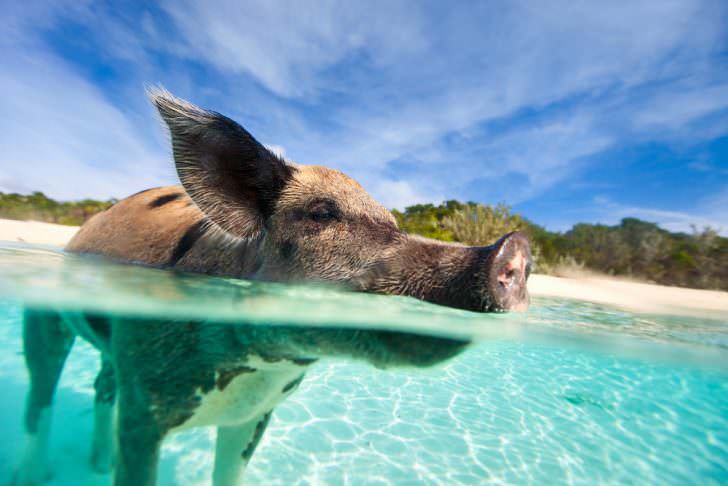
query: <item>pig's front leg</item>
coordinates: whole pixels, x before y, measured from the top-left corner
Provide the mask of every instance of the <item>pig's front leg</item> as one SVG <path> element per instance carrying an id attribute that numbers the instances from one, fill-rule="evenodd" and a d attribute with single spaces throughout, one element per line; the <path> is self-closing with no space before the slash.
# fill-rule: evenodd
<path id="1" fill-rule="evenodd" d="M 141 401 L 136 393 L 130 390 L 125 393 L 123 386 L 120 382 L 117 427 L 116 433 L 117 443 L 114 473 L 114 486 L 156 486 L 157 466 L 160 454 L 160 447 L 165 433 L 160 427 L 150 410 L 149 404 Z"/>
<path id="2" fill-rule="evenodd" d="M 217 427 L 217 434 L 213 480 L 213 486 L 235 486 L 240 484 L 240 478 L 252 455 L 263 435 L 270 418 L 270 412 L 239 426 Z"/>

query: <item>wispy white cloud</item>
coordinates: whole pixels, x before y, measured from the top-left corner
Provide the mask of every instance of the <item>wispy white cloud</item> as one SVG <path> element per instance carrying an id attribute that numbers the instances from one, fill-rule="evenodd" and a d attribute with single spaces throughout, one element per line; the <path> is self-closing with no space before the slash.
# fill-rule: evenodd
<path id="1" fill-rule="evenodd" d="M 710 130 L 706 133 L 703 126 L 696 130 L 691 129 L 689 125 L 693 122 L 713 113 L 728 109 L 728 79 L 714 84 L 709 80 L 703 78 L 702 83 L 680 83 L 658 90 L 647 96 L 645 101 L 637 104 L 631 118 L 632 125 L 637 133 L 646 133 L 648 137 L 667 139 L 682 142 L 686 140 L 693 141 L 705 138 L 710 138 L 728 132 L 728 121 L 717 123 L 714 130 Z"/>
<path id="2" fill-rule="evenodd" d="M 377 195 L 379 200 L 387 207 L 401 210 L 410 205 L 424 203 L 430 203 L 437 204 L 445 199 L 441 196 L 428 192 L 424 193 L 416 190 L 412 183 L 402 180 L 392 180 L 381 178 L 374 178 L 369 182 L 372 187 L 372 192 Z"/>
<path id="3" fill-rule="evenodd" d="M 692 211 L 677 211 L 623 204 L 604 197 L 594 197 L 593 204 L 596 221 L 607 224 L 616 224 L 622 219 L 628 217 L 634 217 L 653 222 L 668 230 L 676 232 L 692 233 L 694 229 L 699 231 L 706 227 L 710 227 L 717 230 L 722 235 L 728 237 L 728 213 L 725 209 L 728 205 L 728 186 L 720 194 L 707 197 L 698 203 L 698 207 Z"/>
<path id="4" fill-rule="evenodd" d="M 156 145 L 129 121 L 126 115 L 109 103 L 99 90 L 70 70 L 58 59 L 45 53 L 29 50 L 17 52 L 2 48 L 0 76 L 0 109 L 5 115 L 0 118 L 0 144 L 3 148 L 0 170 L 0 190 L 14 190 L 28 188 L 45 191 L 51 196 L 63 199 L 83 197 L 109 198 L 125 196 L 134 191 L 165 182 L 172 183 L 175 178 L 165 150 Z"/>
<path id="5" fill-rule="evenodd" d="M 279 145 L 275 145 L 269 144 L 264 146 L 273 153 L 279 157 L 285 159 L 286 157 L 286 152 L 285 148 Z"/>
<path id="6" fill-rule="evenodd" d="M 35 33 L 53 27 L 61 19 L 68 16 L 85 15 L 93 0 L 59 0 L 51 2 L 40 0 L 28 0 L 21 2 L 9 2 L 3 5 L 3 35 L 0 41 L 0 46 L 11 46 L 26 45 L 30 43 L 37 43 Z"/>
<path id="7" fill-rule="evenodd" d="M 376 52 L 376 56 L 361 59 L 373 66 L 395 62 L 399 54 L 414 50 L 427 43 L 425 33 L 418 28 L 415 11 L 398 2 L 382 2 L 377 6 L 367 2 L 317 2 L 315 6 L 298 1 L 241 3 L 233 0 L 216 2 L 214 6 L 205 1 L 163 1 L 164 7 L 182 33 L 182 38 L 169 42 L 177 44 L 169 47 L 178 54 L 210 63 L 224 72 L 243 73 L 256 79 L 277 95 L 288 97 L 314 96 L 318 91 L 339 88 L 325 84 L 320 77 L 321 72 L 357 53 Z M 373 12 L 380 14 L 373 19 Z"/>
<path id="8" fill-rule="evenodd" d="M 312 108 L 321 108 L 330 127 L 328 144 L 310 123 L 294 136 L 282 140 L 294 158 L 334 165 L 355 175 L 377 194 L 377 173 L 402 156 L 438 156 L 434 164 L 465 163 L 463 170 L 453 167 L 448 179 L 420 181 L 451 195 L 474 177 L 486 178 L 496 186 L 499 174 L 520 174 L 524 181 L 515 195 L 519 199 L 534 197 L 573 174 L 578 159 L 633 137 L 662 139 L 726 105 L 723 84 L 716 84 L 717 69 L 709 63 L 727 29 L 719 17 L 726 9 L 718 2 L 611 2 L 598 6 L 557 1 L 544 3 L 512 2 L 505 6 L 483 5 L 477 9 L 446 9 L 434 12 L 423 12 L 421 4 L 392 4 L 364 10 L 324 2 L 313 13 L 308 6 L 298 3 L 250 7 L 226 2 L 214 10 L 198 2 L 172 2 L 165 6 L 186 39 L 184 54 L 215 65 L 223 73 L 251 75 L 276 95 L 298 99 Z M 518 115 L 525 110 L 542 110 L 561 103 L 577 103 L 580 109 L 562 112 L 550 122 L 521 123 L 514 129 L 458 154 L 446 141 L 447 135 L 467 133 L 480 125 Z M 328 96 L 337 96 L 337 102 L 323 107 L 316 105 Z M 425 167 L 422 174 L 409 175 L 414 179 L 429 177 Z"/>
<path id="9" fill-rule="evenodd" d="M 728 232 L 728 184 L 721 189 L 721 190 L 702 199 L 701 206 L 707 211 L 717 216 L 724 228 L 723 229 Z"/>
<path id="10" fill-rule="evenodd" d="M 728 133 L 725 120 L 710 118 L 728 107 L 728 73 L 714 59 L 725 49 L 727 4 L 720 1 L 619 1 L 596 4 L 565 1 L 482 3 L 464 8 L 417 2 L 318 2 L 315 7 L 303 2 L 206 2 L 184 0 L 162 2 L 162 8 L 116 14 L 97 5 L 32 3 L 32 9 L 12 8 L 12 55 L 0 74 L 1 88 L 17 101 L 0 100 L 0 107 L 17 110 L 19 121 L 3 136 L 11 146 L 12 166 L 0 162 L 0 184 L 9 187 L 25 181 L 64 197 L 119 195 L 128 188 L 175 179 L 164 147 L 148 135 L 161 132 L 147 114 L 125 108 L 141 104 L 141 82 L 162 81 L 182 94 L 243 121 L 265 143 L 285 147 L 285 156 L 304 163 L 320 163 L 346 170 L 391 207 L 459 196 L 514 203 L 533 199 L 564 182 L 576 184 L 591 155 L 640 140 L 686 145 Z M 108 63 L 128 65 L 131 77 L 120 93 L 102 90 L 46 46 L 38 32 L 52 27 L 61 20 L 84 24 Z M 57 166 L 31 158 L 32 149 Z M 396 169 L 402 160 L 412 161 L 405 171 Z"/>

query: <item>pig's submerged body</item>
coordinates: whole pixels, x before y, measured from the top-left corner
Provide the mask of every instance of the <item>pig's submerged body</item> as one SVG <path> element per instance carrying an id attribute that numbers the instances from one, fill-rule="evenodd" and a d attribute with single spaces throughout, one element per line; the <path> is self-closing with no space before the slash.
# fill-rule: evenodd
<path id="1" fill-rule="evenodd" d="M 175 161 L 182 185 L 155 189 L 133 195 L 91 219 L 69 243 L 67 251 L 100 255 L 122 261 L 200 273 L 283 282 L 329 282 L 357 291 L 409 296 L 439 304 L 478 312 L 524 310 L 529 306 L 526 283 L 532 263 L 526 237 L 515 232 L 486 247 L 468 247 L 412 237 L 399 230 L 394 217 L 351 178 L 333 169 L 289 163 L 272 154 L 234 121 L 175 98 L 163 91 L 151 97 L 170 130 Z M 70 318 L 61 314 L 30 309 L 25 312 L 24 351 L 32 382 L 26 406 L 27 445 L 16 481 L 23 486 L 38 485 L 45 477 L 45 462 L 53 393 L 76 335 L 80 335 L 101 350 L 103 365 L 96 382 L 95 429 L 91 450 L 91 465 L 103 473 L 113 467 L 116 486 L 154 486 L 161 443 L 167 434 L 195 426 L 217 426 L 213 486 L 236 485 L 266 428 L 272 409 L 298 386 L 307 367 L 321 357 L 342 357 L 366 361 L 382 369 L 395 366 L 431 366 L 458 354 L 468 342 L 389 331 L 325 328 L 233 326 L 201 321 L 181 323 L 127 318 L 109 319 L 86 315 Z"/>

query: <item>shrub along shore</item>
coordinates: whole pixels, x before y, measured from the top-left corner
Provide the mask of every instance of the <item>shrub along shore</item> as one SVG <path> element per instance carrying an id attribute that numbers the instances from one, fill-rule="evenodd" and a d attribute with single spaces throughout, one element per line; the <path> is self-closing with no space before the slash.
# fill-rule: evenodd
<path id="1" fill-rule="evenodd" d="M 695 288 L 728 290 L 728 238 L 721 237 L 713 227 L 694 228 L 691 233 L 673 233 L 661 228 L 656 224 L 633 218 L 625 218 L 615 226 L 581 223 L 564 232 L 552 232 L 512 211 L 504 204 L 492 206 L 451 200 L 438 205 L 421 204 L 408 207 L 403 211 L 394 210 L 393 213 L 402 229 L 408 232 L 446 241 L 455 241 L 470 245 L 488 245 L 507 232 L 521 230 L 528 234 L 532 242 L 538 272 L 566 276 L 582 273 L 595 272 L 647 281 L 667 285 Z M 0 193 L 0 218 L 37 221 L 75 226 L 79 226 L 95 214 L 113 205 L 116 200 L 100 201 L 88 199 L 70 202 L 54 201 L 38 191 L 28 195 Z"/>

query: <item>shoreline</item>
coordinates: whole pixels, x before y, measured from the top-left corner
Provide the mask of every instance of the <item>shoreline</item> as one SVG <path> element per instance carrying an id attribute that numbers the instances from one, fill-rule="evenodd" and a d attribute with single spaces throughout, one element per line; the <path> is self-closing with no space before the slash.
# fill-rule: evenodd
<path id="1" fill-rule="evenodd" d="M 703 318 L 718 319 L 728 322 L 728 292 L 715 290 L 694 289 L 636 282 L 609 276 L 561 277 L 539 274 L 533 274 L 529 280 L 528 286 L 531 297 L 546 297 L 565 298 L 613 306 L 630 311 L 646 314 L 670 315 Z"/>
<path id="2" fill-rule="evenodd" d="M 678 315 L 728 320 L 728 292 L 711 290 L 692 289 L 637 282 L 607 276 L 559 277 L 534 273 L 529 280 L 529 291 L 533 297 L 546 297 L 565 298 L 615 306 L 631 311 L 650 314 Z M 0 241 L 20 242 L 64 247 L 80 228 L 43 222 L 0 219 Z"/>
<path id="3" fill-rule="evenodd" d="M 0 241 L 5 241 L 47 245 L 59 246 L 63 247 L 76 233 L 80 227 L 62 225 L 35 221 L 25 221 L 5 219 L 0 219 Z"/>

